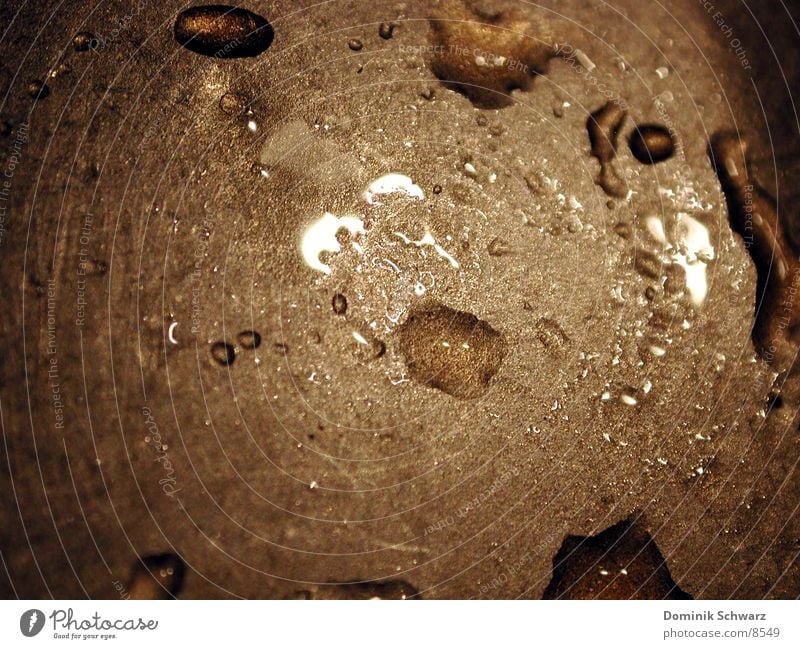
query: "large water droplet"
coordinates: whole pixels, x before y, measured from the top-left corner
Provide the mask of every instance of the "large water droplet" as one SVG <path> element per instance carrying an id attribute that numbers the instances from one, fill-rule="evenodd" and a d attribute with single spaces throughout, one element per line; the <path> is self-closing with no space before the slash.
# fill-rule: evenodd
<path id="1" fill-rule="evenodd" d="M 548 28 L 543 19 L 534 24 L 521 12 L 514 10 L 498 13 L 492 16 L 480 15 L 460 0 L 446 0 L 440 3 L 431 21 L 433 53 L 430 63 L 431 69 L 443 84 L 454 88 L 465 95 L 477 106 L 489 108 L 505 107 L 512 103 L 510 92 L 515 89 L 528 89 L 536 75 L 546 72 L 548 62 L 556 54 Z"/>
<path id="2" fill-rule="evenodd" d="M 415 309 L 398 331 L 400 351 L 404 357 L 411 377 L 421 383 L 462 399 L 476 398 L 487 391 L 493 378 L 501 366 L 507 351 L 507 345 L 503 335 L 486 322 L 469 313 L 452 309 L 441 304 Z"/>
<path id="3" fill-rule="evenodd" d="M 183 46 L 196 53 L 216 58 L 235 58 L 256 56 L 268 49 L 274 38 L 273 28 L 265 18 L 242 8 L 223 5 L 201 5 L 184 10 L 178 15 L 174 27 L 174 38 Z"/>
<path id="4" fill-rule="evenodd" d="M 669 130 L 664 126 L 649 124 L 637 127 L 630 136 L 629 143 L 630 149 L 635 158 L 641 163 L 650 165 L 664 161 L 671 157 L 675 150 L 675 140 Z"/>

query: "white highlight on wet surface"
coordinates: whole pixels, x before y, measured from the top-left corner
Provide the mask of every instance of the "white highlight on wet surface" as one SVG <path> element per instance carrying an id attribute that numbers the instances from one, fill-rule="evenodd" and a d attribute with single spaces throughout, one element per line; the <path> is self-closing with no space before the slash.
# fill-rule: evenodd
<path id="1" fill-rule="evenodd" d="M 403 194 L 409 197 L 421 200 L 425 200 L 425 195 L 421 187 L 414 183 L 412 179 L 405 175 L 397 173 L 390 173 L 374 180 L 365 191 L 363 195 L 364 200 L 370 205 L 380 205 L 379 197 L 383 195 L 396 194 Z"/>
<path id="2" fill-rule="evenodd" d="M 313 269 L 331 275 L 331 268 L 320 261 L 319 257 L 322 252 L 337 253 L 341 251 L 341 246 L 336 236 L 340 230 L 345 229 L 354 237 L 365 232 L 363 221 L 355 216 L 346 216 L 338 217 L 333 214 L 326 212 L 322 217 L 310 225 L 304 233 L 301 244 L 301 252 L 306 264 Z"/>
<path id="3" fill-rule="evenodd" d="M 178 340 L 175 338 L 174 333 L 178 325 L 178 322 L 174 322 L 170 324 L 168 331 L 168 336 L 169 342 L 176 345 L 178 344 Z"/>
<path id="4" fill-rule="evenodd" d="M 673 229 L 672 236 L 668 239 L 662 222 L 658 217 L 652 216 L 648 217 L 646 221 L 647 229 L 662 246 L 672 262 L 681 266 L 685 270 L 687 290 L 692 301 L 695 306 L 700 306 L 704 303 L 708 293 L 707 270 L 707 263 L 715 259 L 715 251 L 711 243 L 708 228 L 699 221 L 685 213 L 677 213 L 677 218 Z"/>
<path id="5" fill-rule="evenodd" d="M 411 239 L 406 235 L 400 232 L 395 232 L 395 235 L 399 237 L 404 243 L 418 247 L 431 246 L 439 255 L 447 260 L 453 268 L 459 268 L 459 264 L 457 260 L 444 249 L 441 245 L 437 243 L 431 233 L 426 231 L 425 235 L 418 242 Z"/>

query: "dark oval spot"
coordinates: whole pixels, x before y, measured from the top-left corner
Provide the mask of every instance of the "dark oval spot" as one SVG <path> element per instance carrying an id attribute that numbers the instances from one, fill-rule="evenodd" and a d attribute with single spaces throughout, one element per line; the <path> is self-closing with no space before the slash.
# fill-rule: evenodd
<path id="1" fill-rule="evenodd" d="M 348 42 L 348 46 L 351 50 L 355 51 L 359 51 L 363 48 L 363 44 L 360 40 L 356 39 L 353 39 Z"/>
<path id="2" fill-rule="evenodd" d="M 654 164 L 664 161 L 673 155 L 675 148 L 675 142 L 668 129 L 659 125 L 643 125 L 636 128 L 630 136 L 629 144 L 631 152 L 638 161 L 644 164 Z"/>
<path id="3" fill-rule="evenodd" d="M 95 35 L 89 32 L 80 32 L 73 37 L 73 46 L 75 50 L 80 52 L 94 50 L 99 47 L 99 42 Z"/>
<path id="4" fill-rule="evenodd" d="M 231 345 L 222 341 L 212 343 L 211 350 L 212 358 L 219 364 L 223 366 L 229 366 L 235 361 L 235 348 Z"/>
<path id="5" fill-rule="evenodd" d="M 236 58 L 257 56 L 267 50 L 272 43 L 275 31 L 265 18 L 242 8 L 223 5 L 204 5 L 187 9 L 179 14 L 174 25 L 174 36 L 181 45 L 196 53 L 217 58 Z"/>
<path id="6" fill-rule="evenodd" d="M 27 90 L 28 94 L 34 99 L 38 100 L 46 98 L 50 93 L 49 87 L 43 82 L 39 80 L 34 80 L 28 83 Z"/>
<path id="7" fill-rule="evenodd" d="M 394 23 L 388 22 L 382 22 L 379 26 L 379 33 L 380 37 L 386 40 L 391 39 L 393 35 L 395 27 Z"/>
<path id="8" fill-rule="evenodd" d="M 244 331 L 238 334 L 237 341 L 240 347 L 245 350 L 255 350 L 261 345 L 262 338 L 259 332 L 252 330 Z"/>
<path id="9" fill-rule="evenodd" d="M 347 300 L 345 296 L 339 293 L 338 293 L 333 296 L 332 301 L 332 307 L 334 312 L 338 315 L 344 315 L 347 310 Z"/>

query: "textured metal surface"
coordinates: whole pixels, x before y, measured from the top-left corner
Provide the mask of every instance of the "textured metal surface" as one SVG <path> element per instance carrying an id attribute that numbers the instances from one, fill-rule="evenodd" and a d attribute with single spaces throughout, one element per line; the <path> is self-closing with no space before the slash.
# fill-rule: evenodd
<path id="1" fill-rule="evenodd" d="M 440 2 L 251 2 L 243 6 L 271 22 L 275 40 L 261 55 L 235 59 L 192 52 L 174 39 L 178 2 L 23 3 L 13 0 L 0 6 L 0 98 L 2 189 L 2 448 L 0 528 L 0 592 L 9 597 L 155 596 L 206 597 L 537 597 L 570 592 L 599 597 L 608 576 L 610 596 L 785 597 L 798 595 L 797 387 L 789 369 L 794 347 L 770 364 L 751 342 L 757 275 L 743 240 L 730 229 L 727 205 L 707 152 L 710 135 L 730 128 L 748 137 L 756 177 L 778 201 L 790 241 L 797 241 L 793 215 L 798 123 L 791 94 L 797 90 L 795 9 L 778 2 L 760 5 L 638 2 Z M 609 101 L 623 101 L 627 114 L 612 162 L 630 193 L 612 201 L 595 182 L 601 166 L 591 152 L 586 118 Z M 636 124 L 658 123 L 676 135 L 677 152 L 659 165 L 641 164 L 626 145 Z M 354 220 L 313 269 L 304 261 L 303 234 L 326 213 Z M 671 230 L 696 222 L 707 228 L 711 253 L 687 266 Z M 633 521 L 630 546 L 616 554 L 606 535 L 567 566 L 576 538 L 597 535 L 621 521 Z M 371 182 L 391 172 L 406 175 L 416 184 L 404 193 L 364 195 Z M 596 557 L 631 573 L 580 577 L 601 568 Z M 487 76 L 471 68 L 477 56 L 498 68 Z M 704 269 L 707 295 L 691 287 Z M 457 339 L 461 349 L 431 351 Z M 663 222 L 664 242 L 652 231 Z"/>

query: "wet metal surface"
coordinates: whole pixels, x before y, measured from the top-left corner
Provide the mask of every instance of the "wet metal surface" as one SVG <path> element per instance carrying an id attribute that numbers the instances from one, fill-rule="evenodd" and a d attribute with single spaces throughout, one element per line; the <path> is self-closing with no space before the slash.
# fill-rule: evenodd
<path id="1" fill-rule="evenodd" d="M 679 596 L 710 598 L 796 597 L 800 589 L 797 471 L 800 389 L 795 362 L 798 124 L 792 101 L 799 77 L 792 21 L 780 11 L 754 7 L 758 26 L 732 2 L 718 2 L 725 28 L 697 2 L 503 2 L 254 2 L 242 6 L 258 16 L 207 8 L 187 15 L 185 2 L 23 4 L 15 0 L 0 5 L 0 160 L 1 417 L 0 594 L 7 597 L 497 598 Z M 611 137 L 590 139 L 586 121 L 607 105 L 616 106 Z M 749 144 L 746 176 L 730 177 L 737 141 L 713 139 L 733 130 Z M 752 246 L 743 178 L 759 188 Z M 613 156 L 614 192 L 596 185 Z M 658 125 L 658 135 L 635 136 L 636 125 Z"/>

